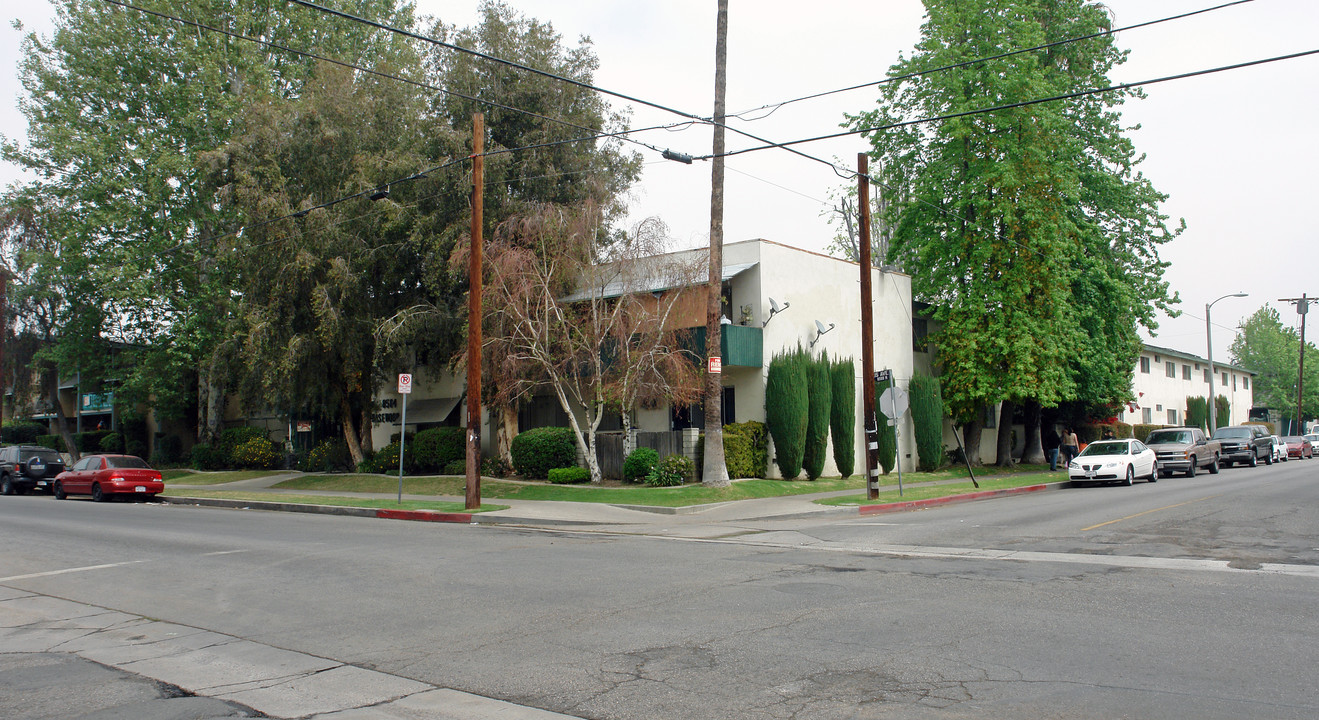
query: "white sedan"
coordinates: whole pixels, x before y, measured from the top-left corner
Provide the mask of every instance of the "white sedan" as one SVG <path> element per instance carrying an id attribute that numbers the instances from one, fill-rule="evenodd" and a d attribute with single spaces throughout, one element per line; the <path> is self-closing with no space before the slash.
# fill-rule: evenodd
<path id="1" fill-rule="evenodd" d="M 1286 462 L 1288 458 L 1287 442 L 1277 435 L 1270 436 L 1273 442 L 1272 457 L 1274 462 Z"/>
<path id="2" fill-rule="evenodd" d="M 1092 441 L 1069 465 L 1069 479 L 1075 482 L 1118 482 L 1131 486 L 1137 477 L 1146 478 L 1150 482 L 1157 482 L 1159 471 L 1156 453 L 1140 441 L 1132 439 Z"/>

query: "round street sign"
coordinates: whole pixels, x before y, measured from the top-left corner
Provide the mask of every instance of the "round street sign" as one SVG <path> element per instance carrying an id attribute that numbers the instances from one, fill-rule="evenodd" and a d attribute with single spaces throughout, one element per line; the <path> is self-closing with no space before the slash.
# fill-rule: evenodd
<path id="1" fill-rule="evenodd" d="M 398 392 L 401 394 L 410 394 L 412 390 L 412 374 L 400 374 L 398 377 Z"/>
<path id="2" fill-rule="evenodd" d="M 896 387 L 885 388 L 881 396 L 879 402 L 881 412 L 890 419 L 896 419 L 901 417 L 907 412 L 909 401 L 908 393 L 903 389 Z"/>

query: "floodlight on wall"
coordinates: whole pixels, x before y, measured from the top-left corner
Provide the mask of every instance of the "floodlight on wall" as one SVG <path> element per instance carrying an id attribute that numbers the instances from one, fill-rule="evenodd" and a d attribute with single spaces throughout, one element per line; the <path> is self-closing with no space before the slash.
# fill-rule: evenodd
<path id="1" fill-rule="evenodd" d="M 817 335 L 810 343 L 810 347 L 813 347 L 818 341 L 822 335 L 827 333 L 834 329 L 836 324 L 830 323 L 827 329 L 820 321 L 815 320 L 815 324 L 817 329 Z"/>
<path id="2" fill-rule="evenodd" d="M 766 326 L 771 319 L 778 313 L 783 311 L 790 307 L 790 303 L 785 301 L 781 307 L 772 297 L 769 297 L 770 309 L 769 315 L 766 320 L 762 323 L 762 328 Z"/>

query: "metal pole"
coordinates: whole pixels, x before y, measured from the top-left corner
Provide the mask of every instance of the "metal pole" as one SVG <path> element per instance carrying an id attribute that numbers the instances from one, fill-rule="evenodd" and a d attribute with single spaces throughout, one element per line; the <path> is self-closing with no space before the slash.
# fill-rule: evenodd
<path id="1" fill-rule="evenodd" d="M 1215 371 L 1212 350 L 1212 336 L 1210 316 L 1211 308 L 1213 303 L 1206 303 L 1206 332 L 1208 349 L 1207 356 L 1209 367 L 1209 395 L 1208 401 L 1209 424 L 1208 433 L 1211 437 L 1216 429 L 1216 400 L 1214 396 L 1214 389 Z"/>
<path id="2" fill-rule="evenodd" d="M 469 261 L 469 331 L 467 361 L 467 433 L 465 510 L 478 510 L 481 504 L 480 483 L 480 449 L 482 334 L 482 289 L 483 167 L 484 127 L 483 114 L 477 112 L 473 117 L 473 142 L 471 245 Z"/>
<path id="3" fill-rule="evenodd" d="M 873 343 L 873 315 L 871 277 L 872 269 L 871 250 L 868 157 L 865 153 L 858 153 L 858 194 L 860 237 L 859 248 L 862 363 L 863 391 L 863 415 L 864 439 L 866 450 L 866 478 L 868 499 L 875 500 L 878 496 L 878 433 L 875 391 Z M 899 460 L 899 482 L 901 495 L 901 473 Z M 897 454 L 900 459 L 900 448 Z"/>
<path id="4" fill-rule="evenodd" d="M 1298 363 L 1298 388 L 1297 411 L 1297 426 L 1303 429 L 1303 392 L 1304 376 L 1303 372 L 1305 351 L 1305 335 L 1306 317 L 1308 313 L 1308 297 L 1304 292 L 1301 299 L 1296 306 L 1301 317 L 1300 342 L 1300 353 Z"/>
<path id="5" fill-rule="evenodd" d="M 898 419 L 890 419 L 889 422 L 893 423 L 895 438 L 895 443 L 897 447 L 895 454 L 896 462 L 896 468 L 898 473 L 899 495 L 903 496 L 904 491 L 903 486 L 901 460 L 902 455 L 900 442 L 899 423 Z"/>
<path id="6" fill-rule="evenodd" d="M 406 439 L 406 411 L 408 394 L 402 394 L 402 404 L 400 428 L 400 453 L 399 468 L 398 491 L 398 503 L 401 504 L 401 497 L 403 485 L 403 475 L 405 451 Z"/>

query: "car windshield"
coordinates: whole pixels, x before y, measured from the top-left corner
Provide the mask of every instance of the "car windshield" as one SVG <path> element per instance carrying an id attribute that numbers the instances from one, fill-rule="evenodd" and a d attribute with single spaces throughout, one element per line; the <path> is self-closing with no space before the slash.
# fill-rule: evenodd
<path id="1" fill-rule="evenodd" d="M 135 468 L 150 469 L 150 466 L 140 458 L 133 456 L 110 456 L 106 458 L 108 468 Z"/>
<path id="2" fill-rule="evenodd" d="M 1158 431 L 1150 434 L 1146 441 L 1147 445 L 1164 444 L 1188 444 L 1192 442 L 1192 434 L 1188 431 Z"/>
<path id="3" fill-rule="evenodd" d="M 1219 428 L 1214 434 L 1214 438 L 1229 438 L 1233 439 L 1248 438 L 1252 437 L 1252 432 L 1246 428 Z"/>
<path id="4" fill-rule="evenodd" d="M 1078 456 L 1126 455 L 1128 451 L 1128 442 L 1113 442 L 1096 442 L 1089 444 Z"/>

